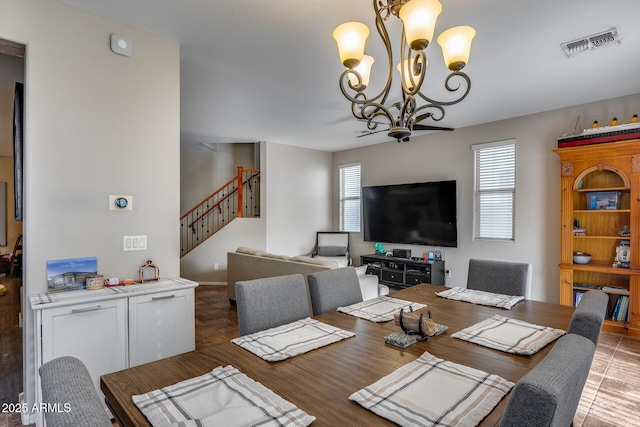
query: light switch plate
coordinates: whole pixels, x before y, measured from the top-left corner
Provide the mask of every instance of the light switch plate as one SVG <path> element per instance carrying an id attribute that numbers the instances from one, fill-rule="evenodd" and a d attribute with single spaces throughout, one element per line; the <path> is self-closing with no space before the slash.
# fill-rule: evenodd
<path id="1" fill-rule="evenodd" d="M 139 235 L 137 236 L 124 236 L 123 241 L 123 251 L 138 251 L 147 250 L 147 235 Z"/>

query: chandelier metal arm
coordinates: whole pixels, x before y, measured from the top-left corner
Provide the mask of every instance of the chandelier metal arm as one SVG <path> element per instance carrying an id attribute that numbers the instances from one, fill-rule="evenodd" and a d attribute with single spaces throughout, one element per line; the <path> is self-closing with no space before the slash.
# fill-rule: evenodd
<path id="1" fill-rule="evenodd" d="M 428 104 L 420 107 L 416 109 L 415 113 L 415 118 L 412 124 L 413 125 L 417 124 L 426 119 L 430 119 L 437 122 L 443 119 L 445 115 L 445 108 L 438 104 Z M 423 114 L 417 114 L 426 110 L 435 110 L 438 112 L 435 114 L 429 111 Z"/>
<path id="2" fill-rule="evenodd" d="M 386 82 L 382 89 L 376 96 L 369 98 L 364 91 L 367 88 L 362 85 L 362 76 L 356 71 L 352 69 L 348 69 L 344 70 L 339 79 L 339 85 L 343 94 L 352 104 L 352 114 L 358 119 L 370 120 L 374 117 L 384 116 L 388 119 L 391 127 L 395 120 L 389 109 L 384 106 L 390 92 L 393 76 L 393 57 L 390 37 L 384 24 L 397 0 L 393 0 L 386 3 L 377 0 L 373 0 L 373 5 L 376 16 L 376 27 L 387 53 L 388 61 L 388 69 Z M 349 79 L 349 75 L 354 75 L 357 79 L 357 84 L 353 85 Z M 347 87 L 356 93 L 352 96 L 347 89 Z M 371 107 L 375 110 L 370 111 Z"/>
<path id="3" fill-rule="evenodd" d="M 380 103 L 370 101 L 362 105 L 360 109 L 361 118 L 367 121 L 367 128 L 371 130 L 375 129 L 379 123 L 374 122 L 373 120 L 378 117 L 382 117 L 386 118 L 389 122 L 392 127 L 395 120 L 393 115 L 387 107 Z"/>
<path id="4" fill-rule="evenodd" d="M 436 104 L 441 106 L 445 106 L 454 105 L 464 100 L 469 93 L 471 88 L 471 81 L 467 74 L 463 72 L 459 71 L 454 71 L 447 76 L 444 83 L 445 88 L 450 92 L 457 92 L 461 87 L 461 83 L 454 87 L 450 85 L 450 80 L 455 77 L 462 78 L 466 83 L 466 90 L 457 98 L 451 101 L 440 101 L 429 98 L 420 91 L 418 93 L 419 96 L 426 101 L 432 104 Z"/>

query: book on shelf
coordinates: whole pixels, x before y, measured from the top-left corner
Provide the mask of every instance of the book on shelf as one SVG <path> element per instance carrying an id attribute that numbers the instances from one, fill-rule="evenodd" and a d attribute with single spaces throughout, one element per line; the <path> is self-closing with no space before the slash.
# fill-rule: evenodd
<path id="1" fill-rule="evenodd" d="M 576 291 L 575 294 L 575 298 L 574 307 L 577 307 L 579 304 L 585 292 L 583 291 Z"/>
<path id="2" fill-rule="evenodd" d="M 574 283 L 574 287 L 581 288 L 593 289 L 600 290 L 604 287 L 600 285 L 589 284 L 585 283 Z"/>
<path id="3" fill-rule="evenodd" d="M 617 297 L 616 302 L 614 306 L 610 316 L 612 320 L 621 321 L 626 321 L 628 317 L 629 297 L 625 295 L 621 295 Z"/>
<path id="4" fill-rule="evenodd" d="M 621 286 L 607 285 L 603 285 L 601 289 L 605 291 L 616 292 L 627 293 L 629 292 L 628 288 L 626 288 Z"/>
<path id="5" fill-rule="evenodd" d="M 621 296 L 617 297 L 621 300 L 620 308 L 618 314 L 618 315 L 615 320 L 622 321 L 626 321 L 628 316 L 629 301 L 629 297 L 627 296 Z"/>
<path id="6" fill-rule="evenodd" d="M 616 320 L 618 313 L 619 313 L 621 301 L 619 297 L 618 297 L 612 310 L 609 317 L 613 320 Z"/>

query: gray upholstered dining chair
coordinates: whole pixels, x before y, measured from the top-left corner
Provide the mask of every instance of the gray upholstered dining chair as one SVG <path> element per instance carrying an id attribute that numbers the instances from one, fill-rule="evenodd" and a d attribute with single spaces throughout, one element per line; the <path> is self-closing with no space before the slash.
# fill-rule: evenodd
<path id="1" fill-rule="evenodd" d="M 354 267 L 343 267 L 345 268 L 332 269 L 309 274 L 307 278 L 313 313 L 315 315 L 335 310 L 339 307 L 348 305 L 363 301 L 363 297 L 357 273 Z"/>
<path id="2" fill-rule="evenodd" d="M 517 382 L 511 391 L 509 399 L 500 423 L 500 427 L 568 427 L 572 424 L 590 368 L 595 352 L 595 345 L 591 340 L 580 335 L 568 334 L 559 339 L 551 350 L 543 360 Z"/>
<path id="3" fill-rule="evenodd" d="M 590 339 L 596 345 L 604 322 L 606 314 L 609 300 L 609 296 L 605 293 L 593 290 L 595 291 L 589 291 L 584 294 L 571 318 L 567 333 L 572 333 L 580 335 Z"/>
<path id="4" fill-rule="evenodd" d="M 42 365 L 39 370 L 43 402 L 52 405 L 57 404 L 60 410 L 45 412 L 46 423 L 48 427 L 88 426 L 105 427 L 112 427 L 111 421 L 102 403 L 86 366 L 77 358 L 69 356 L 64 356 L 52 360 Z M 68 405 L 68 409 L 63 405 Z"/>
<path id="5" fill-rule="evenodd" d="M 241 336 L 293 322 L 310 316 L 310 310 L 309 299 L 306 282 L 301 274 L 280 276 L 236 282 L 235 286 L 239 332 Z"/>
<path id="6" fill-rule="evenodd" d="M 470 259 L 469 264 L 467 284 L 467 288 L 501 294 L 517 296 L 524 296 L 529 299 L 531 276 L 531 264 L 477 259 Z"/>

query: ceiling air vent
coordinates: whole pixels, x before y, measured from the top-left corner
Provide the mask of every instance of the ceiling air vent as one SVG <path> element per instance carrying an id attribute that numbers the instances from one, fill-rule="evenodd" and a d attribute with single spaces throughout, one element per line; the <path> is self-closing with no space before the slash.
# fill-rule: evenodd
<path id="1" fill-rule="evenodd" d="M 571 57 L 576 54 L 590 49 L 594 49 L 615 43 L 619 44 L 621 40 L 618 29 L 613 27 L 612 29 L 599 33 L 588 36 L 568 42 L 562 43 L 561 46 L 568 57 Z"/>

